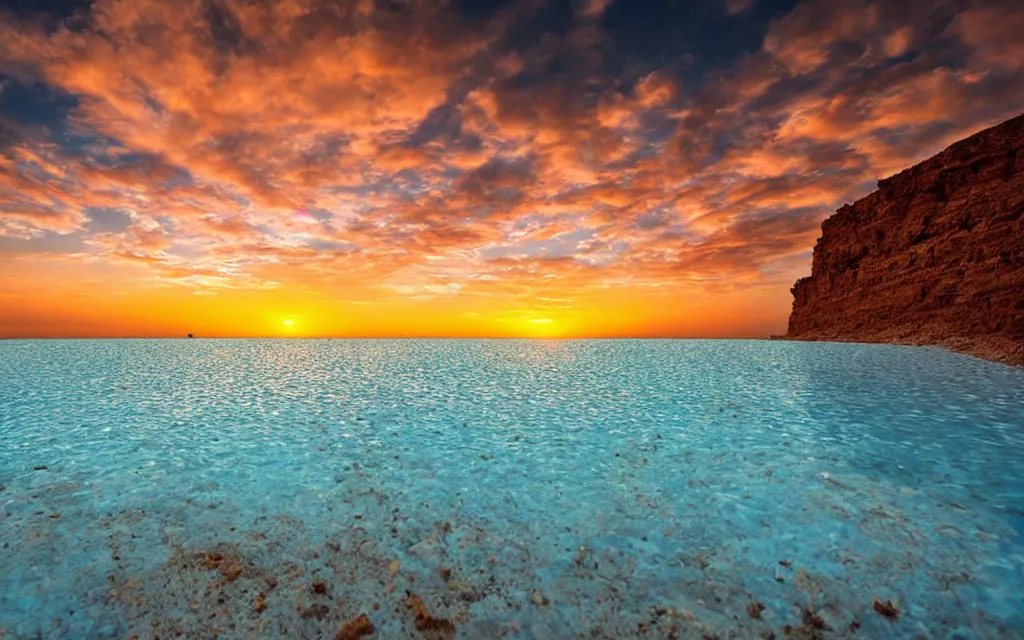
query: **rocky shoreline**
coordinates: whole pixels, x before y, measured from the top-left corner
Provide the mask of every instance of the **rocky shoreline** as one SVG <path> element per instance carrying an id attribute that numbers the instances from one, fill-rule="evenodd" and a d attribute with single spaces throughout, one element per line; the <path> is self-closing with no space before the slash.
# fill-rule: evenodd
<path id="1" fill-rule="evenodd" d="M 820 336 L 804 335 L 797 337 L 785 335 L 772 336 L 772 340 L 781 340 L 819 342 L 839 342 L 936 347 L 990 361 L 1024 367 L 1024 345 L 1017 341 L 990 336 L 971 338 L 967 337 L 930 339 L 926 336 L 906 337 L 884 336 L 885 335 L 861 337 L 855 340 L 825 335 Z"/>

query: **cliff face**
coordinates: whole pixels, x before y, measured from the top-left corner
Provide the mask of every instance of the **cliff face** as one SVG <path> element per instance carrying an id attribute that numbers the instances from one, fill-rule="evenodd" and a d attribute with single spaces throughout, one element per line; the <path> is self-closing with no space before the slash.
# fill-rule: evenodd
<path id="1" fill-rule="evenodd" d="M 851 205 L 844 206 L 822 224 L 822 234 L 813 251 L 812 276 L 798 280 L 792 290 L 794 301 L 787 337 L 795 339 L 934 344 L 996 360 L 1024 365 L 1024 114 L 954 144 L 936 156 L 879 183 L 878 190 Z"/>

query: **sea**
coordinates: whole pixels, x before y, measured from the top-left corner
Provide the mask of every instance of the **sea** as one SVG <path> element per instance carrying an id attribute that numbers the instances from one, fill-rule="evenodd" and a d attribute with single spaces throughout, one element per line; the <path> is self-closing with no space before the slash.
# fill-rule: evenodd
<path id="1" fill-rule="evenodd" d="M 1024 370 L 934 348 L 751 340 L 474 340 L 212 339 L 0 341 L 0 638 L 470 638 L 1024 638 Z"/>

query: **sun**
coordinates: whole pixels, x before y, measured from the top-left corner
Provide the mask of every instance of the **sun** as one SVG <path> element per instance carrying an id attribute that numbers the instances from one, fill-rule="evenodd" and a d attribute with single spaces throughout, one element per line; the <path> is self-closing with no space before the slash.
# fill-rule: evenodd
<path id="1" fill-rule="evenodd" d="M 293 315 L 289 317 L 280 317 L 276 320 L 277 324 L 276 334 L 284 336 L 295 336 L 302 332 L 304 325 L 302 317 Z"/>
<path id="2" fill-rule="evenodd" d="M 556 338 L 562 336 L 562 329 L 554 319 L 545 317 L 539 318 L 523 317 L 519 323 L 522 328 L 522 332 L 526 337 L 537 338 Z"/>

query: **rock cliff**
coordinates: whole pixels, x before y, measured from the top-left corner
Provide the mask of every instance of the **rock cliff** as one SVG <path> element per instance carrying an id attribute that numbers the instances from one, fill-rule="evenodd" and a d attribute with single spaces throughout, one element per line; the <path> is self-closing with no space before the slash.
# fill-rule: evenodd
<path id="1" fill-rule="evenodd" d="M 878 183 L 878 190 L 850 205 L 844 206 L 822 223 L 822 236 L 814 247 L 811 276 L 796 281 L 787 338 L 795 339 L 939 345 L 991 359 L 1024 365 L 1024 114 L 956 143 L 937 155 Z"/>

